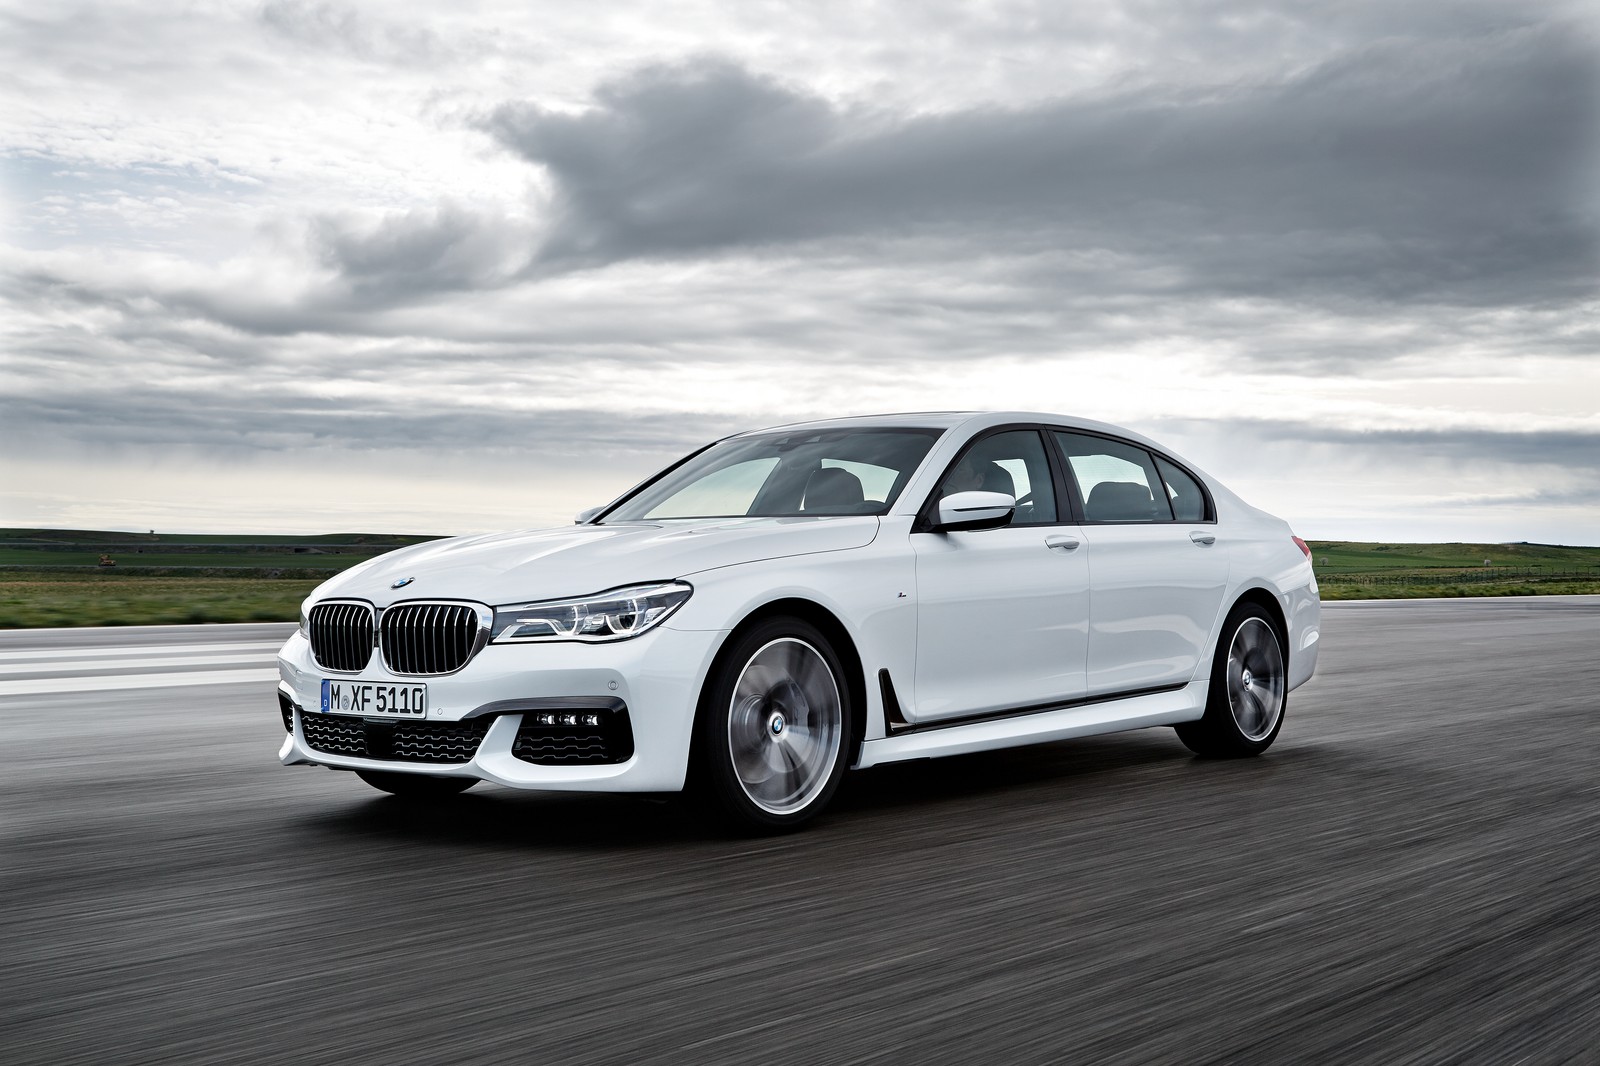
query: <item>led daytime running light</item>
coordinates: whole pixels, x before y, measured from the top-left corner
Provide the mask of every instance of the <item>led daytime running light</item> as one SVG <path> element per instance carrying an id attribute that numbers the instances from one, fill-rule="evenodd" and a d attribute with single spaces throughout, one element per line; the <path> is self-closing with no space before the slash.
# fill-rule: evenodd
<path id="1" fill-rule="evenodd" d="M 497 643 L 568 641 L 601 642 L 624 640 L 641 634 L 658 625 L 690 597 L 693 588 L 682 582 L 669 582 L 623 588 L 580 599 L 529 603 L 496 608 L 491 641 Z"/>

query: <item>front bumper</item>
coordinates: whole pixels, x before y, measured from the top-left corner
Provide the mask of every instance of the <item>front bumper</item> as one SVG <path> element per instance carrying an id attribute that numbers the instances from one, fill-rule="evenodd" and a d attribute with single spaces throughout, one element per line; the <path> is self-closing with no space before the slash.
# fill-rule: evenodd
<path id="1" fill-rule="evenodd" d="M 567 643 L 487 645 L 459 672 L 439 677 L 415 678 L 388 673 L 378 655 L 358 674 L 331 673 L 316 664 L 305 636 L 295 633 L 279 653 L 280 700 L 288 700 L 288 732 L 278 753 L 282 764 L 476 778 L 515 788 L 567 791 L 648 792 L 681 790 L 685 782 L 697 698 L 724 632 L 682 631 L 662 627 L 633 640 L 604 644 Z M 463 727 L 431 730 L 451 738 L 451 754 L 427 756 L 427 761 L 399 756 L 387 741 L 375 747 L 389 758 L 361 757 L 329 750 L 328 735 L 341 732 L 356 734 L 370 721 L 374 737 L 399 728 L 394 720 L 321 713 L 321 683 L 324 678 L 391 683 L 426 682 L 429 691 L 425 727 L 464 722 Z M 528 761 L 528 740 L 542 712 L 593 712 L 614 729 L 620 720 L 631 742 L 619 761 L 567 765 Z M 325 718 L 313 735 L 309 738 L 304 718 Z M 485 725 L 480 741 L 466 724 Z"/>

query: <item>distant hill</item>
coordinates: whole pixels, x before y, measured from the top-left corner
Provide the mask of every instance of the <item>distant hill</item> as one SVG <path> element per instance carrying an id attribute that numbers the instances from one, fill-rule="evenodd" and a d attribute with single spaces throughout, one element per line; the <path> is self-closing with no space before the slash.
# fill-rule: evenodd
<path id="1" fill-rule="evenodd" d="M 1600 566 L 1600 547 L 1559 546 L 1528 543 L 1481 544 L 1455 543 L 1431 544 L 1325 541 L 1311 541 L 1314 565 L 1319 576 L 1394 570 L 1453 569 L 1491 567 L 1499 568 L 1568 570 Z"/>
<path id="2" fill-rule="evenodd" d="M 267 569 L 284 567 L 336 571 L 396 548 L 438 538 L 430 535 L 372 533 L 338 533 L 304 536 L 261 534 L 227 535 L 172 533 L 137 533 L 125 531 L 0 528 L 0 567 L 15 568 L 112 569 L 101 564 L 104 557 L 114 561 L 116 568 L 207 569 Z"/>
<path id="3" fill-rule="evenodd" d="M 0 528 L 0 568 L 8 570 L 105 571 L 176 574 L 203 571 L 219 576 L 286 570 L 330 574 L 396 548 L 439 538 L 435 535 L 351 532 L 314 535 L 145 533 L 122 531 Z M 1320 579 L 1337 582 L 1373 575 L 1412 575 L 1432 581 L 1456 574 L 1486 579 L 1486 569 L 1519 575 L 1600 574 L 1600 548 L 1521 543 L 1493 544 L 1446 543 L 1442 544 L 1312 541 L 1313 562 Z M 100 565 L 103 557 L 114 561 L 114 567 Z"/>
<path id="4" fill-rule="evenodd" d="M 0 528 L 0 629 L 48 626 L 117 625 L 295 620 L 299 604 L 316 586 L 338 572 L 385 551 L 438 538 L 411 534 L 336 533 L 313 536 L 232 535 Z M 1411 597 L 1600 593 L 1600 548 L 1525 544 L 1423 544 L 1314 541 L 1310 544 L 1323 600 Z M 100 566 L 103 556 L 116 565 Z"/>

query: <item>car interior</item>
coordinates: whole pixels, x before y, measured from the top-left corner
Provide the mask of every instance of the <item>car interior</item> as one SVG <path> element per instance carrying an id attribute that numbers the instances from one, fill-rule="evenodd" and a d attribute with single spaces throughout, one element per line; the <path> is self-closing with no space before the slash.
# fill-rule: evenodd
<path id="1" fill-rule="evenodd" d="M 1158 513 L 1158 506 L 1147 486 L 1135 483 L 1105 481 L 1095 485 L 1084 504 L 1085 520 L 1093 522 L 1154 521 L 1169 517 Z"/>
<path id="2" fill-rule="evenodd" d="M 799 510 L 803 512 L 849 513 L 866 502 L 862 483 L 859 477 L 845 469 L 834 467 L 823 467 L 813 471 L 807 480 Z M 872 501 L 875 509 L 882 501 Z"/>

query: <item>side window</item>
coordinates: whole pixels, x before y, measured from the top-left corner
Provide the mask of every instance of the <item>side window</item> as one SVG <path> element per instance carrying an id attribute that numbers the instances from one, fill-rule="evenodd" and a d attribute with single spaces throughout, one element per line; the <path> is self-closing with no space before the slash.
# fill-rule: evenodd
<path id="1" fill-rule="evenodd" d="M 1176 521 L 1184 522 L 1201 522 L 1206 520 L 1206 496 L 1195 479 L 1163 458 L 1155 457 L 1157 467 L 1165 486 Z"/>
<path id="2" fill-rule="evenodd" d="M 1174 520 L 1167 492 L 1148 453 L 1133 445 L 1083 434 L 1055 431 L 1053 435 L 1078 486 L 1087 522 L 1165 522 Z"/>
<path id="3" fill-rule="evenodd" d="M 969 447 L 946 476 L 934 498 L 939 499 L 957 492 L 978 490 L 1001 492 L 1013 496 L 1019 505 L 1010 525 L 1052 524 L 1058 520 L 1053 480 L 1040 434 L 1032 430 L 1019 430 L 995 434 L 981 439 Z"/>

